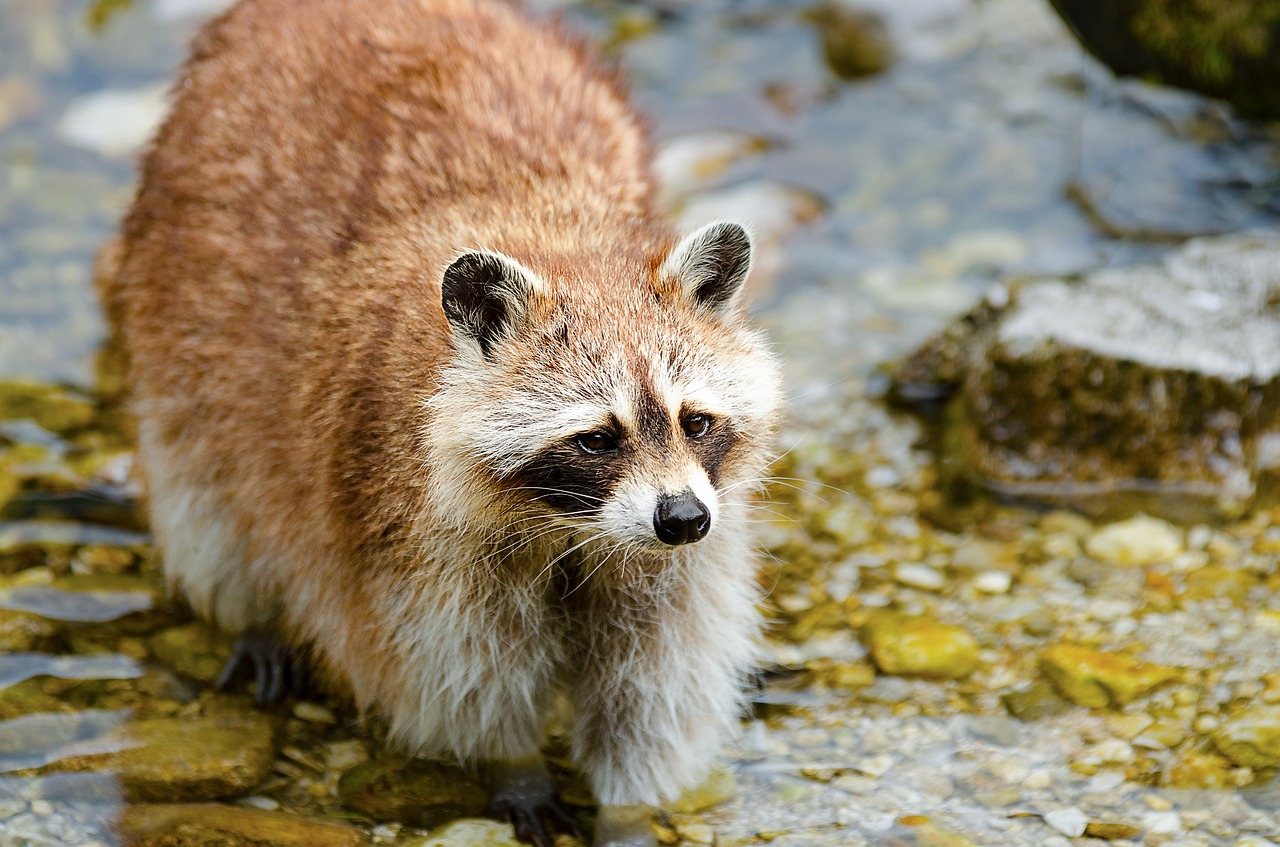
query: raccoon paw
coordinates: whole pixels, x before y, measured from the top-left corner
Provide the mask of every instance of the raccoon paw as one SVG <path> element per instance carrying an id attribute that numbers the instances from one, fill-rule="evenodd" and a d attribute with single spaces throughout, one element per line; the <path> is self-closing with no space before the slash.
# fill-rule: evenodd
<path id="1" fill-rule="evenodd" d="M 254 700 L 257 705 L 279 703 L 288 691 L 297 691 L 305 679 L 305 671 L 297 656 L 286 646 L 272 636 L 258 630 L 248 630 L 235 639 L 232 654 L 222 669 L 214 685 L 219 690 L 226 690 L 240 675 L 241 669 L 252 671 L 255 684 Z"/>
<path id="2" fill-rule="evenodd" d="M 492 764 L 490 768 L 490 780 L 493 789 L 488 811 L 496 817 L 507 820 L 512 824 L 518 840 L 541 847 L 554 847 L 554 837 L 550 831 L 566 832 L 578 838 L 582 837 L 581 829 L 571 811 L 557 796 L 554 783 L 542 763 L 535 760 Z"/>

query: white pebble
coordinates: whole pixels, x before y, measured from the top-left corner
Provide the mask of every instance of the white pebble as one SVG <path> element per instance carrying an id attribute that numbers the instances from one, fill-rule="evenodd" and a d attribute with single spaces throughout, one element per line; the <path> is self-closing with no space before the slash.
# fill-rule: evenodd
<path id="1" fill-rule="evenodd" d="M 931 591 L 941 591 L 946 585 L 946 576 L 939 571 L 929 566 L 917 563 L 899 563 L 894 570 L 894 579 L 900 583 L 913 587 Z"/>
<path id="2" fill-rule="evenodd" d="M 31 802 L 30 810 L 35 816 L 44 818 L 52 815 L 54 810 L 52 805 L 48 800 L 42 799 L 38 799 Z"/>
<path id="3" fill-rule="evenodd" d="M 130 155 L 141 149 L 153 135 L 167 111 L 167 85 L 158 85 L 132 90 L 103 90 L 77 98 L 69 104 L 56 125 L 55 134 L 63 142 L 111 157 Z"/>
<path id="4" fill-rule="evenodd" d="M 1074 807 L 1054 810 L 1044 815 L 1044 820 L 1050 827 L 1068 837 L 1078 837 L 1083 835 L 1088 822 L 1086 815 L 1080 810 Z"/>
<path id="5" fill-rule="evenodd" d="M 1131 519 L 1106 526 L 1088 539 L 1085 546 L 1086 552 L 1094 558 L 1111 564 L 1141 566 L 1172 561 L 1184 549 L 1182 534 L 1177 528 L 1164 521 L 1143 515 L 1139 515 Z"/>
<path id="6" fill-rule="evenodd" d="M 1176 811 L 1153 811 L 1143 815 L 1141 820 L 1142 826 L 1148 832 L 1158 834 L 1171 834 L 1181 831 L 1182 827 L 1181 815 Z"/>
<path id="7" fill-rule="evenodd" d="M 974 579 L 974 587 L 980 592 L 994 595 L 1007 593 L 1011 590 L 1012 577 L 1008 572 L 994 570 L 980 572 Z"/>

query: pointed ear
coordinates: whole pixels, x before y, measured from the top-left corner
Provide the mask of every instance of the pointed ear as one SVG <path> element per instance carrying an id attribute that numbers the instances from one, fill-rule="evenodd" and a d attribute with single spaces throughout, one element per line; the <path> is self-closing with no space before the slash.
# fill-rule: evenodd
<path id="1" fill-rule="evenodd" d="M 686 236 L 671 252 L 661 265 L 660 275 L 678 279 L 685 293 L 700 306 L 717 315 L 727 315 L 734 307 L 752 265 L 752 244 L 750 236 L 743 226 L 730 222 L 720 222 L 707 225 Z"/>
<path id="2" fill-rule="evenodd" d="M 468 251 L 459 256 L 444 272 L 442 282 L 442 304 L 445 315 L 454 333 L 475 340 L 488 358 L 494 346 L 516 326 L 526 313 L 531 296 L 541 285 L 532 273 L 513 259 L 500 254 L 486 251 Z"/>

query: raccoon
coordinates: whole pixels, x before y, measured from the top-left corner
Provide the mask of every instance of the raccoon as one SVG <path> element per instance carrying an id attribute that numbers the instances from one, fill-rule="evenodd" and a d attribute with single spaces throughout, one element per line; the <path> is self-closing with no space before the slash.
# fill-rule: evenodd
<path id="1" fill-rule="evenodd" d="M 753 248 L 743 226 L 719 221 L 677 240 L 656 209 L 650 144 L 617 76 L 557 24 L 531 21 L 510 4 L 465 0 L 245 0 L 201 30 L 174 89 L 171 111 L 144 160 L 137 197 L 98 271 L 106 309 L 123 337 L 150 517 L 170 585 L 200 615 L 251 644 L 259 633 L 306 652 L 317 673 L 388 724 L 392 736 L 414 751 L 492 764 L 496 805 L 511 814 L 522 837 L 546 840 L 540 821 L 555 801 L 537 759 L 553 705 L 572 704 L 571 752 L 602 805 L 597 844 L 647 843 L 646 828 L 626 808 L 659 803 L 700 779 L 736 717 L 759 626 L 750 516 L 780 407 L 779 368 L 740 306 Z"/>

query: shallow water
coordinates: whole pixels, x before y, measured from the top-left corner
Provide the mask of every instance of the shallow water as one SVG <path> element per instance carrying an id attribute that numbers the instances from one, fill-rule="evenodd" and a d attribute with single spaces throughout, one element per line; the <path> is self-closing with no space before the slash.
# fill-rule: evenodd
<path id="1" fill-rule="evenodd" d="M 849 844 L 1065 844 L 1076 818 L 1131 825 L 1143 843 L 1249 845 L 1280 832 L 1268 789 L 1233 790 L 1269 775 L 1216 759 L 1211 734 L 1253 703 L 1273 703 L 1276 527 L 1269 512 L 1231 526 L 1180 533 L 1181 558 L 1143 569 L 1094 569 L 1081 550 L 1096 528 L 1015 510 L 992 510 L 978 526 L 948 533 L 920 517 L 937 498 L 917 425 L 882 408 L 877 369 L 1008 278 L 1069 273 L 1155 257 L 1182 236 L 1276 225 L 1280 130 L 1234 121 L 1223 107 L 1191 95 L 1118 80 L 1084 56 L 1038 0 L 914 0 L 885 6 L 898 60 L 880 75 L 842 82 L 825 66 L 818 32 L 801 3 L 568 3 L 565 16 L 608 44 L 631 74 L 638 103 L 653 119 L 671 213 L 684 224 L 729 214 L 754 222 L 763 247 L 755 304 L 787 365 L 794 407 L 785 466 L 805 494 L 781 487 L 771 542 L 777 625 L 771 658 L 793 674 L 769 686 L 730 759 L 737 795 L 716 809 L 677 811 L 667 832 L 695 844 L 710 824 L 724 843 Z M 111 804 L 123 791 L 93 774 L 35 772 L 48 764 L 103 756 L 127 717 L 159 720 L 248 709 L 244 699 L 202 697 L 188 653 L 215 661 L 226 645 L 169 648 L 184 619 L 164 602 L 145 538 L 132 523 L 127 445 L 115 413 L 93 397 L 104 327 L 90 285 L 91 257 L 130 199 L 136 150 L 162 108 L 162 93 L 195 26 L 219 4 L 192 0 L 100 4 L 101 24 L 71 0 L 12 0 L 0 6 L 0 378 L 85 391 L 35 391 L 47 418 L 22 412 L 0 427 L 0 613 L 10 652 L 0 656 L 0 845 L 110 843 Z M 350 818 L 339 797 L 337 775 L 382 750 L 334 704 L 313 704 L 276 717 L 283 739 L 245 806 Z M 1002 699 L 1039 679 L 1035 655 L 1057 640 L 1083 641 L 1179 667 L 1173 686 L 1110 710 L 1069 706 L 1027 723 L 1010 717 Z M 944 683 L 875 674 L 853 630 L 884 606 L 960 624 L 977 634 L 983 669 L 968 679 Z M 1169 773 L 1203 753 L 1210 790 L 1169 785 Z M 369 829 L 383 842 L 405 841 L 413 829 Z M 1072 185 L 1091 201 L 1087 210 L 1069 196 Z"/>

